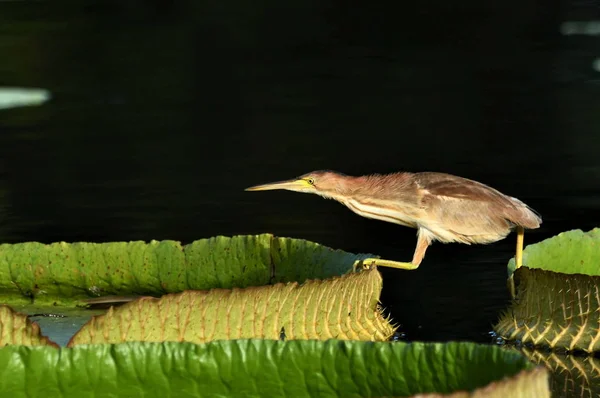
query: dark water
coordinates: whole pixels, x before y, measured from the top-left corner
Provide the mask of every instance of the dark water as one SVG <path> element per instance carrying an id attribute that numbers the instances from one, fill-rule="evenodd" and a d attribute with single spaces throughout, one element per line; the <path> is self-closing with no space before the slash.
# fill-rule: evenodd
<path id="1" fill-rule="evenodd" d="M 600 223 L 600 73 L 592 66 L 600 56 L 600 36 L 560 34 L 563 21 L 600 19 L 598 2 L 460 2 L 374 3 L 305 1 L 260 3 L 157 0 L 147 1 L 0 2 L 0 86 L 46 87 L 55 97 L 45 106 L 0 112 L 0 242 L 109 241 L 140 239 L 176 239 L 184 242 L 216 235 L 271 233 L 311 240 L 348 251 L 377 253 L 386 258 L 410 261 L 416 240 L 415 230 L 359 217 L 335 202 L 289 192 L 248 193 L 243 188 L 324 168 L 355 174 L 399 171 L 442 171 L 478 180 L 521 199 L 540 212 L 545 220 L 541 229 L 526 234 L 527 245 L 572 228 L 591 229 Z M 491 341 L 487 333 L 506 304 L 506 263 L 514 253 L 515 236 L 489 246 L 433 245 L 418 271 L 384 270 L 383 303 L 410 339 Z"/>

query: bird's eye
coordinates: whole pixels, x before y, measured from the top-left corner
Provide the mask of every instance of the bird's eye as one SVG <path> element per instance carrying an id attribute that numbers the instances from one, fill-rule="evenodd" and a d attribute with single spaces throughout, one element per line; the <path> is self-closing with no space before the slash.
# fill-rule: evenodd
<path id="1" fill-rule="evenodd" d="M 307 178 L 307 180 L 306 180 L 310 185 L 314 185 L 315 181 L 314 182 L 314 178 Z"/>

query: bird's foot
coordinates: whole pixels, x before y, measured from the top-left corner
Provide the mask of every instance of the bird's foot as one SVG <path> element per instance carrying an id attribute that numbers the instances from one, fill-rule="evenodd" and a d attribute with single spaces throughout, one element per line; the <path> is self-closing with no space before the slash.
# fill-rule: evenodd
<path id="1" fill-rule="evenodd" d="M 416 265 L 411 262 L 400 262 L 389 260 L 380 259 L 374 258 L 369 258 L 362 260 L 356 261 L 353 266 L 353 270 L 355 273 L 358 269 L 362 270 L 369 269 L 378 266 L 408 270 L 414 270 L 418 268 L 418 265 Z"/>
<path id="2" fill-rule="evenodd" d="M 371 269 L 372 267 L 376 265 L 372 262 L 368 262 L 368 260 L 374 260 L 372 259 L 369 259 L 365 260 L 358 260 L 354 262 L 353 267 L 353 272 L 358 272 Z"/>

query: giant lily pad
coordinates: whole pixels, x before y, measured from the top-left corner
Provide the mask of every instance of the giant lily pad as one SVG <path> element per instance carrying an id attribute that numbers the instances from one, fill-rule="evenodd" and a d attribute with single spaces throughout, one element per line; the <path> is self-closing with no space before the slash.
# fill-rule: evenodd
<path id="1" fill-rule="evenodd" d="M 50 303 L 75 304 L 80 303 L 82 299 L 104 295 L 124 295 L 133 294 L 157 296 L 190 289 L 199 290 L 267 285 L 274 282 L 303 281 L 307 279 L 321 279 L 349 272 L 356 261 L 374 256 L 370 254 L 357 255 L 329 248 L 309 241 L 274 237 L 269 234 L 202 239 L 184 246 L 175 241 L 92 243 L 63 243 L 43 244 L 35 242 L 0 245 L 0 293 L 4 302 L 23 302 L 34 301 Z"/>
<path id="2" fill-rule="evenodd" d="M 283 397 L 317 396 L 322 397 L 352 397 L 410 396 L 417 394 L 450 394 L 454 397 L 502 397 L 549 398 L 547 370 L 542 367 L 536 368 L 521 355 L 495 347 L 468 343 L 372 343 L 331 340 L 325 341 L 311 341 L 234 340 L 213 342 L 199 345 L 187 343 L 128 343 L 113 345 L 88 345 L 59 349 L 8 346 L 0 349 L 0 368 L 4 370 L 0 383 L 0 395 L 14 397 L 57 396 L 64 397 L 129 397 L 134 396 L 157 397 L 173 396 L 182 397 L 214 396 Z"/>
<path id="3" fill-rule="evenodd" d="M 600 276 L 600 228 L 596 228 L 585 233 L 581 230 L 573 230 L 561 233 L 553 237 L 538 243 L 527 246 L 523 253 L 523 263 L 528 268 L 538 269 L 565 274 L 581 274 L 593 276 Z M 508 267 L 509 275 L 515 271 L 515 260 L 513 257 L 509 262 Z"/>
<path id="4" fill-rule="evenodd" d="M 378 303 L 382 286 L 382 279 L 376 268 L 366 271 L 328 279 L 307 281 L 303 284 L 291 283 L 241 289 L 216 289 L 208 291 L 187 291 L 157 298 L 142 298 L 117 308 L 111 308 L 106 314 L 95 317 L 74 336 L 69 345 L 100 343 L 117 343 L 131 341 L 182 341 L 200 343 L 214 340 L 254 338 L 271 339 L 320 339 L 387 340 L 394 334 L 394 329 L 383 315 Z"/>
<path id="5" fill-rule="evenodd" d="M 600 350 L 600 266 L 600 229 L 595 229 L 587 233 L 577 230 L 562 233 L 557 236 L 527 247 L 522 258 L 525 265 L 514 272 L 514 259 L 509 264 L 509 272 L 513 272 L 517 288 L 517 295 L 510 308 L 503 314 L 494 329 L 499 335 L 508 340 L 517 340 L 539 346 L 591 352 Z"/>
<path id="6" fill-rule="evenodd" d="M 69 348 L 9 346 L 0 349 L 0 394 L 13 397 L 26 396 L 179 396 L 406 396 L 423 393 L 420 397 L 448 396 L 457 397 L 548 397 L 547 369 L 535 368 L 521 356 L 495 347 L 464 343 L 438 344 L 339 341 L 343 339 L 382 340 L 390 336 L 394 329 L 382 316 L 378 301 L 382 281 L 377 269 L 349 273 L 356 261 L 371 255 L 352 255 L 313 244 L 261 235 L 248 237 L 208 239 L 183 246 L 174 241 L 100 244 L 43 244 L 0 245 L 0 287 L 8 294 L 20 293 L 37 301 L 50 298 L 58 302 L 63 296 L 73 300 L 93 294 L 159 294 L 207 286 L 213 290 L 180 292 L 160 298 L 142 298 L 94 319 L 74 337 Z M 295 282 L 259 287 L 287 278 L 301 279 Z M 214 341 L 197 346 L 187 341 Z M 26 330 L 30 325 L 23 323 L 18 330 Z M 243 340 L 257 335 L 262 340 Z M 310 340 L 334 337 L 326 341 Z M 323 279 L 306 281 L 309 277 Z"/>

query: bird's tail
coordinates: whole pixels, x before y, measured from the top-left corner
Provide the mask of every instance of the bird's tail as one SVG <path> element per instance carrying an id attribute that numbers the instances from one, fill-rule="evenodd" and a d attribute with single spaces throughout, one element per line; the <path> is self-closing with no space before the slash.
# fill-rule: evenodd
<path id="1" fill-rule="evenodd" d="M 542 223 L 542 218 L 540 214 L 536 211 L 521 201 L 515 198 L 511 198 L 515 206 L 515 207 L 508 212 L 511 213 L 506 215 L 509 220 L 516 225 L 528 229 L 534 229 L 539 228 Z"/>

